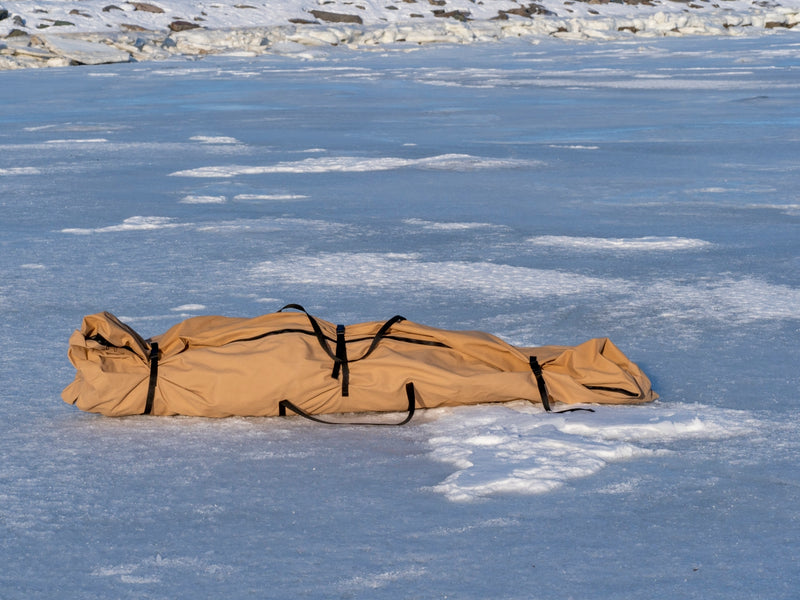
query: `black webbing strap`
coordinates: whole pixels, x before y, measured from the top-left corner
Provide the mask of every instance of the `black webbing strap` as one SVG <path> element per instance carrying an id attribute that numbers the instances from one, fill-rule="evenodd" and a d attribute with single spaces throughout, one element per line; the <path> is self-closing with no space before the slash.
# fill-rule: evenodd
<path id="1" fill-rule="evenodd" d="M 395 423 L 365 422 L 341 422 L 324 420 L 313 415 L 301 409 L 287 399 L 285 399 L 279 402 L 279 416 L 286 416 L 288 409 L 300 416 L 318 423 L 333 425 L 355 425 L 378 426 L 399 426 L 404 425 L 410 421 L 415 413 L 416 399 L 415 389 L 413 383 L 409 382 L 405 386 L 408 402 L 407 415 L 402 421 Z"/>
<path id="2" fill-rule="evenodd" d="M 313 331 L 320 345 L 330 358 L 337 362 L 339 360 L 335 353 L 331 349 L 323 332 L 322 331 L 320 326 L 316 319 L 305 310 L 300 304 L 288 304 L 281 308 L 278 312 L 282 312 L 284 310 L 289 308 L 298 310 L 304 313 L 307 317 L 311 325 Z"/>
<path id="3" fill-rule="evenodd" d="M 293 309 L 301 311 L 307 316 L 313 331 L 320 345 L 326 353 L 334 362 L 332 377 L 338 379 L 340 371 L 342 375 L 342 396 L 349 396 L 349 364 L 367 358 L 387 335 L 391 327 L 398 322 L 405 320 L 402 316 L 396 315 L 384 323 L 375 335 L 369 347 L 363 355 L 354 359 L 348 359 L 346 350 L 345 325 L 337 325 L 337 335 L 335 351 L 332 350 L 317 320 L 302 306 L 298 304 L 291 303 L 284 306 L 278 312 L 288 309 Z"/>
<path id="4" fill-rule="evenodd" d="M 336 342 L 335 355 L 338 360 L 334 362 L 331 376 L 335 379 L 339 378 L 340 369 L 342 374 L 342 396 L 349 396 L 349 369 L 346 346 L 345 335 L 345 326 L 341 324 L 337 326 L 337 338 Z"/>
<path id="5" fill-rule="evenodd" d="M 581 411 L 594 412 L 594 410 L 590 408 L 577 407 L 564 409 L 557 411 L 552 411 L 549 400 L 549 396 L 543 374 L 542 368 L 535 356 L 530 356 L 529 359 L 531 369 L 537 382 L 538 389 L 544 409 L 548 412 L 554 412 L 558 414 L 563 413 Z"/>
<path id="6" fill-rule="evenodd" d="M 538 389 L 544 409 L 548 412 L 551 412 L 551 408 L 549 402 L 549 397 L 541 366 L 535 356 L 530 356 L 529 359 L 530 367 L 533 373 L 537 383 Z"/>
<path id="7" fill-rule="evenodd" d="M 304 309 L 301 305 L 292 303 L 284 306 L 278 312 L 291 308 L 303 312 L 307 317 L 320 344 L 327 354 L 335 361 L 339 360 L 336 353 L 331 350 L 326 338 L 317 320 Z M 354 362 L 362 360 L 368 357 L 376 348 L 382 339 L 385 338 L 390 328 L 398 322 L 405 320 L 404 316 L 396 315 L 383 324 L 374 337 L 370 346 L 364 354 L 357 358 L 348 360 Z M 344 326 L 337 326 L 337 346 L 339 328 Z"/>
<path id="8" fill-rule="evenodd" d="M 350 362 L 360 361 L 368 357 L 377 347 L 381 340 L 385 338 L 388 333 L 390 328 L 395 324 L 406 319 L 402 316 L 396 315 L 385 322 L 376 334 L 370 346 L 364 354 L 358 358 L 350 360 Z"/>
<path id="9" fill-rule="evenodd" d="M 148 389 L 145 406 L 143 414 L 148 415 L 152 413 L 155 391 L 157 385 L 159 354 L 158 343 L 152 342 L 148 358 L 150 367 L 150 374 L 149 378 Z"/>

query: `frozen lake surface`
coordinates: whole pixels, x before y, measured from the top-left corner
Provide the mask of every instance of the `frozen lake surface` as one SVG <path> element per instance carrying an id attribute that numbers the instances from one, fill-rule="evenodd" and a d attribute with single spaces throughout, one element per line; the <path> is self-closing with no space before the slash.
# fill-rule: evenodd
<path id="1" fill-rule="evenodd" d="M 316 58 L 234 57 L 0 73 L 0 294 L 4 420 L 0 424 L 0 598 L 57 598 L 743 598 L 794 599 L 800 584 L 798 341 L 800 310 L 800 70 L 798 37 L 788 34 L 746 39 L 661 39 L 581 44 L 557 41 L 360 52 L 331 48 L 306 52 Z M 75 373 L 66 358 L 66 340 L 85 314 L 109 309 L 147 337 L 192 314 L 254 316 L 297 301 L 324 319 L 347 324 L 397 315 L 439 327 L 488 330 L 517 345 L 572 344 L 607 335 L 649 374 L 662 400 L 652 405 L 551 416 L 526 403 L 423 412 L 404 428 L 325 427 L 296 419 L 105 418 L 79 412 L 58 398 Z"/>

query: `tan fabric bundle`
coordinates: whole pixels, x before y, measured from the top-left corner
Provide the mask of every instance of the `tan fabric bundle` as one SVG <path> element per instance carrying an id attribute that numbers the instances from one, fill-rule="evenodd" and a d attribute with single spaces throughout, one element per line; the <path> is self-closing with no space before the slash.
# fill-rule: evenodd
<path id="1" fill-rule="evenodd" d="M 235 416 L 276 416 L 288 409 L 310 415 L 403 410 L 518 400 L 542 402 L 549 411 L 551 402 L 628 404 L 648 402 L 657 398 L 646 375 L 608 339 L 593 339 L 577 346 L 515 347 L 486 332 L 441 330 L 395 317 L 385 323 L 369 322 L 345 327 L 314 318 L 297 305 L 289 305 L 278 312 L 250 319 L 213 316 L 189 318 L 148 341 L 108 312 L 88 315 L 69 341 L 69 358 L 77 370 L 75 379 L 62 393 L 63 400 L 87 411 L 113 416 L 146 414 L 218 417 Z M 289 307 L 303 312 L 282 312 Z"/>

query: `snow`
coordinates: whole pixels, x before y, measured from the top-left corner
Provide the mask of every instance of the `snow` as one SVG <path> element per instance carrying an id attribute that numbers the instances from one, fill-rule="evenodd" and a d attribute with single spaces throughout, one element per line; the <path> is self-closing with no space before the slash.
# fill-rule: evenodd
<path id="1" fill-rule="evenodd" d="M 191 2 L 184 0 L 165 2 L 123 2 L 111 5 L 105 0 L 44 0 L 40 2 L 6 1 L 0 9 L 0 51 L 0 69 L 159 60 L 177 56 L 196 56 L 219 53 L 245 57 L 271 53 L 313 58 L 315 48 L 340 45 L 368 49 L 398 45 L 410 49 L 424 44 L 488 42 L 520 37 L 535 43 L 550 37 L 573 40 L 603 40 L 703 35 L 724 36 L 748 35 L 752 30 L 768 33 L 778 29 L 793 29 L 800 21 L 800 0 L 768 2 L 761 0 L 690 1 L 662 0 L 616 0 L 612 1 L 542 0 L 536 3 L 513 0 L 405 0 L 396 3 L 389 0 L 293 0 L 282 2 Z"/>
<path id="2" fill-rule="evenodd" d="M 339 157 L 309 158 L 300 161 L 282 162 L 273 165 L 255 166 L 228 165 L 222 166 L 211 166 L 175 172 L 172 176 L 210 178 L 229 178 L 241 175 L 253 175 L 273 173 L 312 173 L 381 171 L 408 168 L 439 169 L 455 171 L 500 168 L 521 168 L 536 163 L 512 159 L 501 160 L 457 154 L 450 154 L 414 159 L 394 157 L 380 157 L 365 159 L 357 157 Z"/>
<path id="3" fill-rule="evenodd" d="M 289 55 L 179 57 L 150 62 L 0 72 L 0 311 L 0 377 L 6 416 L 0 423 L 0 598 L 251 598 L 794 598 L 798 587 L 798 323 L 800 308 L 797 166 L 800 83 L 795 33 L 770 31 L 749 36 L 654 37 L 578 43 L 552 38 L 410 48 L 282 47 Z M 75 373 L 66 358 L 66 340 L 85 314 L 109 309 L 147 338 L 194 314 L 254 316 L 297 301 L 320 317 L 345 324 L 397 315 L 439 327 L 486 330 L 518 345 L 571 344 L 607 334 L 651 376 L 662 399 L 647 406 L 596 407 L 593 413 L 546 414 L 538 405 L 518 403 L 422 411 L 404 428 L 325 427 L 299 419 L 104 418 L 79 412 L 58 398 Z M 115 29 L 120 12 L 138 20 L 157 19 L 125 6 L 107 14 L 86 0 L 78 8 Z M 73 3 L 39 2 L 54 20 Z M 189 4 L 172 3 L 169 16 L 189 16 Z M 613 3 L 579 9 L 633 10 Z M 12 14 L 24 3 L 3 3 Z"/>
<path id="4" fill-rule="evenodd" d="M 710 243 L 704 240 L 667 236 L 663 237 L 651 236 L 636 238 L 602 238 L 546 235 L 530 238 L 530 243 L 538 245 L 560 247 L 579 250 L 594 251 L 614 250 L 621 251 L 651 250 L 656 251 L 685 250 L 691 250 L 708 247 Z"/>
<path id="5" fill-rule="evenodd" d="M 427 425 L 432 457 L 455 466 L 455 472 L 433 488 L 452 501 L 472 501 L 484 497 L 510 493 L 529 494 L 546 493 L 565 485 L 574 479 L 591 476 L 611 463 L 667 454 L 671 451 L 655 449 L 649 446 L 682 439 L 722 439 L 753 434 L 760 426 L 751 415 L 742 411 L 707 412 L 706 407 L 677 405 L 667 412 L 661 407 L 613 408 L 603 407 L 582 415 L 552 415 L 549 419 L 522 420 L 519 413 L 532 414 L 531 407 L 525 406 L 484 407 L 469 411 L 454 408 L 447 416 Z"/>

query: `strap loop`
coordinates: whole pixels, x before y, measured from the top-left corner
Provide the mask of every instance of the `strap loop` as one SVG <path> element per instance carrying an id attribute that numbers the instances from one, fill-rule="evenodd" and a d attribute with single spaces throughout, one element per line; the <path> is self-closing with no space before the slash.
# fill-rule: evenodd
<path id="1" fill-rule="evenodd" d="M 375 426 L 400 426 L 404 425 L 410 421 L 415 413 L 416 401 L 416 396 L 413 383 L 409 382 L 405 387 L 408 401 L 407 416 L 401 421 L 397 423 L 363 422 L 340 422 L 323 420 L 301 409 L 287 399 L 285 399 L 279 402 L 279 416 L 286 416 L 288 409 L 300 416 L 312 421 L 319 423 L 333 425 L 352 425 Z"/>
<path id="2" fill-rule="evenodd" d="M 331 350 L 328 339 L 324 334 L 321 327 L 316 319 L 306 311 L 304 307 L 298 304 L 291 303 L 284 306 L 278 312 L 291 308 L 303 312 L 308 318 L 314 333 L 320 345 L 326 353 L 334 362 L 332 373 L 333 378 L 338 379 L 341 370 L 342 376 L 342 396 L 349 396 L 349 363 L 360 361 L 368 357 L 377 347 L 382 339 L 386 337 L 391 327 L 398 322 L 405 320 L 402 316 L 396 315 L 384 323 L 375 335 L 370 346 L 361 357 L 353 359 L 348 359 L 346 350 L 345 325 L 337 325 L 337 334 L 335 352 Z"/>

